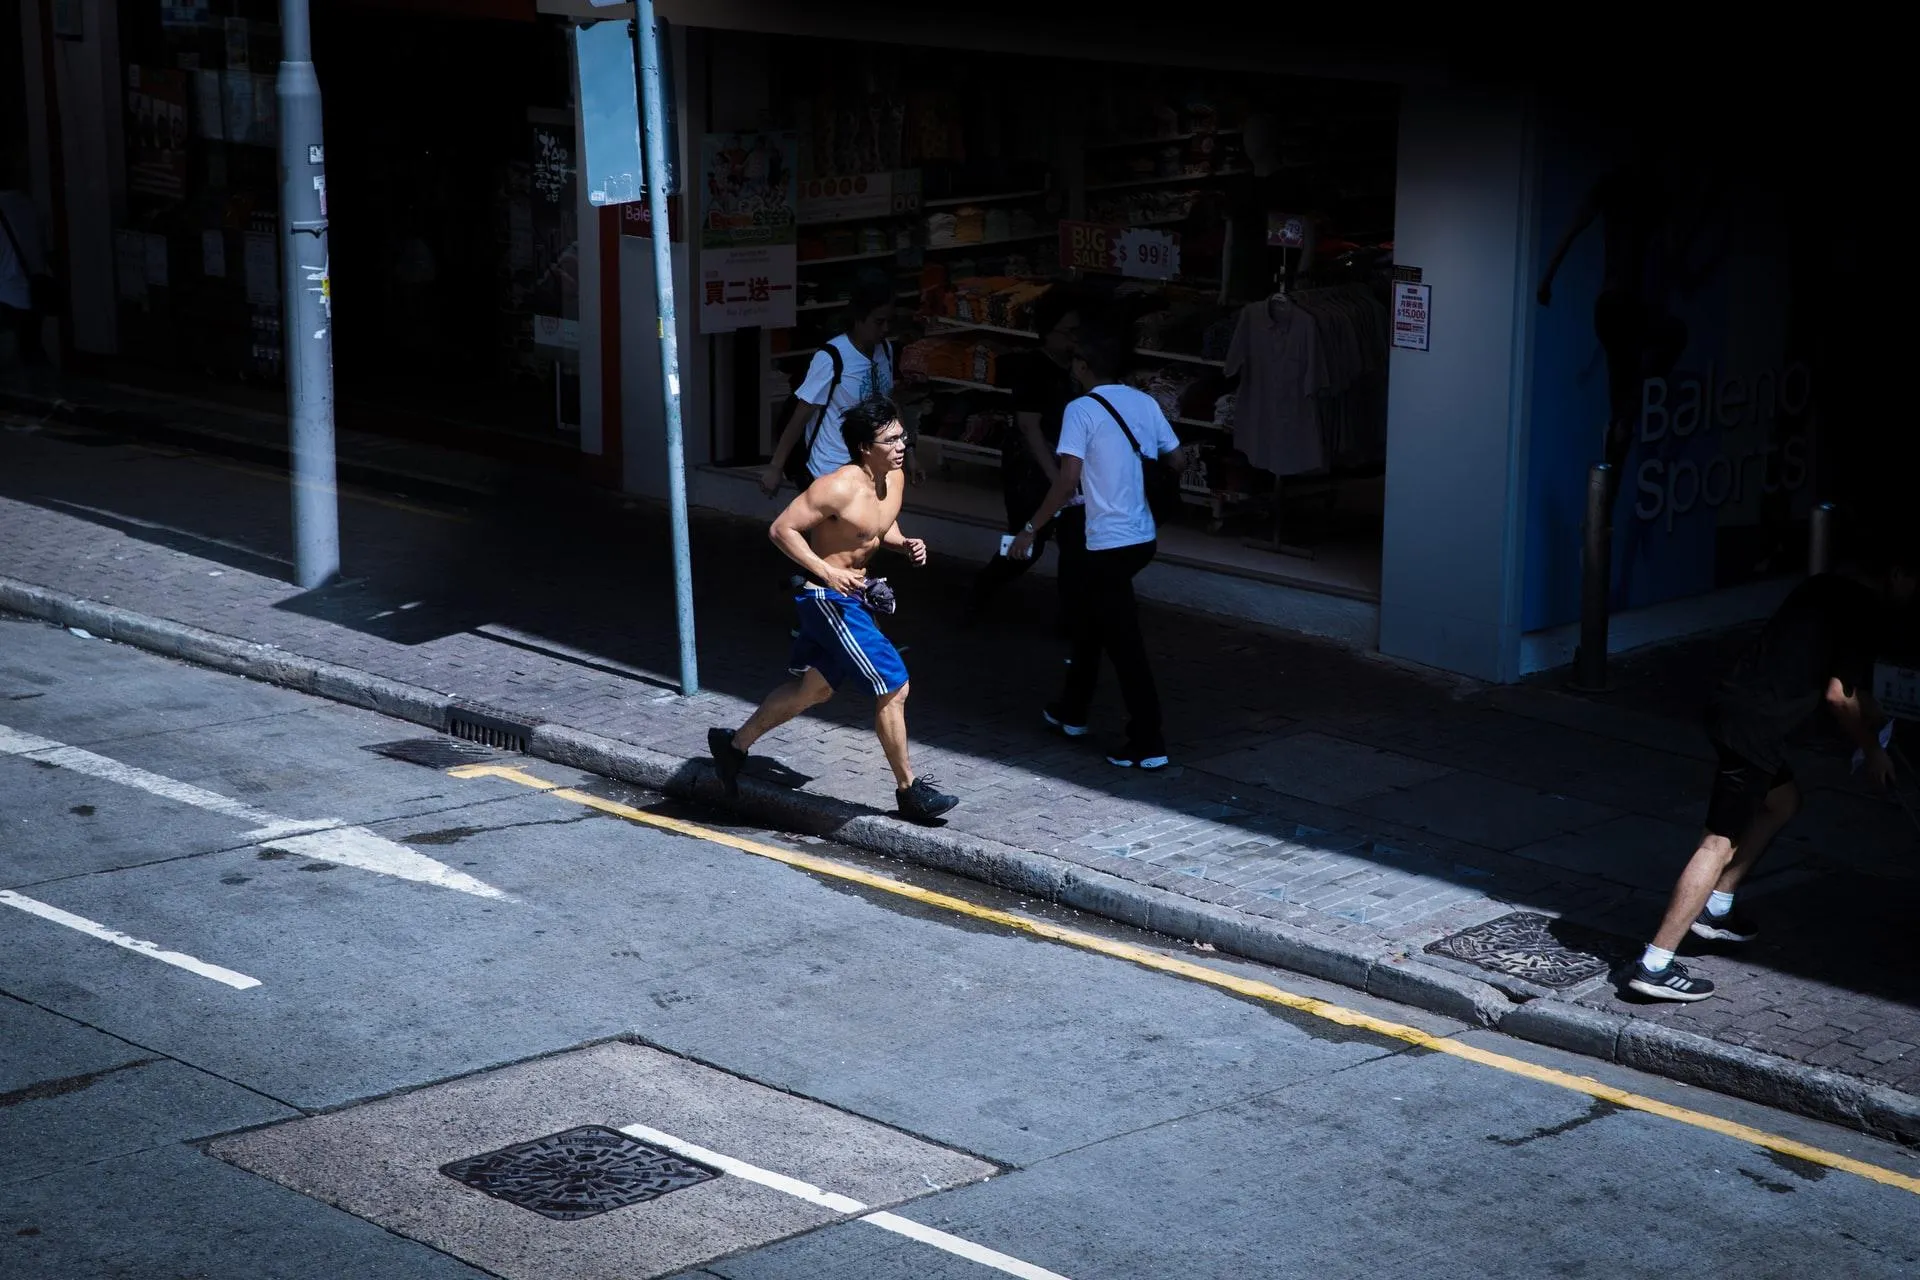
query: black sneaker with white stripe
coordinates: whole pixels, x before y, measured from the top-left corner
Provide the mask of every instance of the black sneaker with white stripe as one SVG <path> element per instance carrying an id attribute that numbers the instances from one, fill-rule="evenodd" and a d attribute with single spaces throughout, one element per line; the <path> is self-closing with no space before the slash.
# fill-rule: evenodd
<path id="1" fill-rule="evenodd" d="M 1043 718 L 1048 725 L 1070 739 L 1086 736 L 1089 731 L 1088 726 L 1083 723 L 1075 724 L 1066 716 L 1061 703 L 1052 703 L 1043 708 Z"/>
<path id="2" fill-rule="evenodd" d="M 917 823 L 926 824 L 935 821 L 958 805 L 958 797 L 940 792 L 932 779 L 925 775 L 917 776 L 909 787 L 895 789 L 898 810 L 902 817 Z"/>
<path id="3" fill-rule="evenodd" d="M 1759 936 L 1759 926 L 1735 909 L 1724 915 L 1716 916 L 1704 909 L 1689 929 L 1694 936 L 1711 941 L 1739 943 L 1750 942 Z"/>
<path id="4" fill-rule="evenodd" d="M 1637 963 L 1627 985 L 1630 990 L 1652 999 L 1680 1002 L 1693 1002 L 1706 999 L 1714 994 L 1715 984 L 1708 979 L 1693 977 L 1683 965 L 1676 961 L 1657 971 L 1647 968 L 1644 963 Z"/>

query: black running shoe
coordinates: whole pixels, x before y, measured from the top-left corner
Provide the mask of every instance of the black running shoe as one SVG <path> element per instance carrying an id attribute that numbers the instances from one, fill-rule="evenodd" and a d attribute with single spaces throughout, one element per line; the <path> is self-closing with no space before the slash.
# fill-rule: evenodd
<path id="1" fill-rule="evenodd" d="M 1109 763 L 1120 768 L 1139 768 L 1145 770 L 1156 770 L 1166 767 L 1170 762 L 1164 748 L 1143 748 L 1133 743 L 1128 743 L 1119 750 L 1106 756 Z"/>
<path id="2" fill-rule="evenodd" d="M 1043 709 L 1043 718 L 1048 725 L 1070 738 L 1085 737 L 1090 731 L 1085 723 L 1076 724 L 1067 719 L 1061 703 L 1051 703 Z"/>
<path id="3" fill-rule="evenodd" d="M 960 802 L 957 797 L 939 792 L 930 776 L 921 775 L 909 787 L 896 789 L 897 806 L 902 817 L 918 823 L 928 823 L 951 811 Z"/>
<path id="4" fill-rule="evenodd" d="M 1627 986 L 1636 993 L 1653 999 L 1680 1002 L 1693 1002 L 1705 999 L 1714 994 L 1715 986 L 1709 979 L 1692 977 L 1684 966 L 1676 961 L 1657 971 L 1651 970 L 1642 963 L 1637 963 Z"/>
<path id="5" fill-rule="evenodd" d="M 738 779 L 748 757 L 748 752 L 735 746 L 733 742 L 734 732 L 723 728 L 710 728 L 708 737 L 709 747 L 717 773 L 729 799 L 738 795 Z"/>
<path id="6" fill-rule="evenodd" d="M 1759 926 L 1735 909 L 1724 915 L 1714 916 L 1704 909 L 1690 928 L 1692 935 L 1706 940 L 1739 943 L 1749 942 L 1759 936 Z"/>

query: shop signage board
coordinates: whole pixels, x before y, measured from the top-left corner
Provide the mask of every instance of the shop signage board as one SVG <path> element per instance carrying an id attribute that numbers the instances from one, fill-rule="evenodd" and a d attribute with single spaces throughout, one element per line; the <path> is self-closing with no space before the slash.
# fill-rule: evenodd
<path id="1" fill-rule="evenodd" d="M 1180 270 L 1180 240 L 1178 234 L 1161 228 L 1113 225 L 1063 220 L 1059 225 L 1059 252 L 1062 265 L 1070 269 L 1138 278 L 1168 280 L 1176 278 Z"/>
<path id="2" fill-rule="evenodd" d="M 642 200 L 621 204 L 620 234 L 651 239 L 653 232 L 652 214 L 650 202 Z M 670 197 L 667 203 L 671 235 L 675 241 L 683 240 L 685 236 L 680 197 Z"/>
<path id="3" fill-rule="evenodd" d="M 922 200 L 921 172 L 915 169 L 846 176 L 813 177 L 800 185 L 798 200 L 798 221 L 803 224 L 817 224 L 914 213 L 920 209 Z"/>
<path id="4" fill-rule="evenodd" d="M 1393 345 L 1398 348 L 1422 351 L 1430 350 L 1431 284 L 1400 280 L 1393 283 Z"/>
<path id="5" fill-rule="evenodd" d="M 797 180 L 798 134 L 791 132 L 707 134 L 703 140 L 703 170 L 706 180 L 701 192 L 699 282 L 699 332 L 712 334 L 752 327 L 790 327 L 796 322 L 797 220 L 799 193 Z"/>

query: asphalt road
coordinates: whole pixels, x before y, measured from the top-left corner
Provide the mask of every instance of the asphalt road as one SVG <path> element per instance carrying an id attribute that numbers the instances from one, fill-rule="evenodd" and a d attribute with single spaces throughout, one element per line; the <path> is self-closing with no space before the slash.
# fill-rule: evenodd
<path id="1" fill-rule="evenodd" d="M 417 727 L 171 662 L 22 619 L 0 624 L 0 1277 L 355 1280 L 687 1274 L 738 1280 L 1358 1276 L 1896 1276 L 1920 1274 L 1920 1158 L 1854 1134 L 1468 1028 L 1340 989 L 808 842 L 748 831 L 538 760 L 415 763 L 366 748 L 430 737 Z M 586 1125 L 592 1142 L 643 1141 L 648 1183 L 627 1165 L 602 1177 L 518 1164 L 484 1195 L 441 1168 Z M 542 1189 L 575 1207 L 653 1190 L 654 1198 L 564 1221 L 508 1201 Z M 1727 1130 L 1729 1122 L 1862 1163 L 1857 1170 L 1788 1157 Z M 1681 1109 L 1661 1115 L 1568 1086 L 1557 1069 Z M 1275 988 L 1393 1023 L 1394 1034 L 1261 994 Z M 1062 942 L 1010 928 L 995 911 L 1079 931 Z"/>

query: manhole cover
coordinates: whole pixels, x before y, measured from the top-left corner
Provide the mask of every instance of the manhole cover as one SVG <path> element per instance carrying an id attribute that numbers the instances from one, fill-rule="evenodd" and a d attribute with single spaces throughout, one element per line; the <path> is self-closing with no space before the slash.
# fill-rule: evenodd
<path id="1" fill-rule="evenodd" d="M 1462 961 L 1493 973 L 1516 978 L 1556 990 L 1573 987 L 1602 974 L 1629 958 L 1637 949 L 1625 939 L 1539 913 L 1515 912 L 1469 928 L 1428 945 L 1426 952 Z"/>
<path id="2" fill-rule="evenodd" d="M 368 746 L 363 749 L 384 756 L 440 770 L 490 761 L 499 757 L 497 752 L 484 746 L 451 738 L 437 737 L 405 740 Z"/>
<path id="3" fill-rule="evenodd" d="M 445 1165 L 440 1172 L 486 1194 L 558 1221 L 579 1220 L 654 1199 L 721 1176 L 718 1171 L 602 1126 L 585 1126 Z"/>

